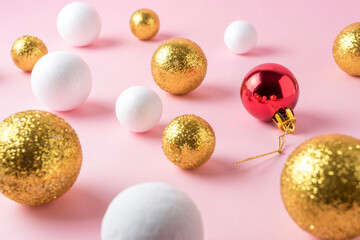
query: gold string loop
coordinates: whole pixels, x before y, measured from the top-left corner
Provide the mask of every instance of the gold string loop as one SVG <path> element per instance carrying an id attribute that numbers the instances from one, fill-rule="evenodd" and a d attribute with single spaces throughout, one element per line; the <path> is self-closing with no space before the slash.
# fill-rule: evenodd
<path id="1" fill-rule="evenodd" d="M 269 155 L 276 153 L 282 153 L 286 137 L 288 134 L 293 132 L 294 127 L 293 120 L 292 120 L 288 122 L 285 130 L 283 134 L 279 136 L 279 146 L 277 150 L 267 153 L 252 157 L 246 159 L 233 163 L 234 167 L 235 166 L 239 164 L 242 163 L 255 159 Z"/>

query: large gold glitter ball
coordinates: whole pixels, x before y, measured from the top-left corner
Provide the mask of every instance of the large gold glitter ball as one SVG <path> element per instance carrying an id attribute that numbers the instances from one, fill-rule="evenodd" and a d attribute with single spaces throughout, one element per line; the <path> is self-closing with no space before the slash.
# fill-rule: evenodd
<path id="1" fill-rule="evenodd" d="M 36 37 L 32 36 L 22 36 L 16 40 L 11 49 L 11 55 L 12 59 L 16 66 L 23 70 L 24 71 L 28 72 L 32 71 L 33 68 L 37 61 L 43 56 L 48 53 L 47 49 L 45 45 L 41 40 Z"/>
<path id="2" fill-rule="evenodd" d="M 160 22 L 158 17 L 156 13 L 153 11 L 149 9 L 140 9 L 133 13 L 130 19 L 130 27 L 133 34 L 138 38 L 142 40 L 146 40 L 150 39 L 156 35 L 158 31 L 160 26 Z"/>
<path id="3" fill-rule="evenodd" d="M 31 110 L 18 113 L 12 115 L 0 123 L 0 191 L 7 197 L 19 203 L 30 205 L 40 205 L 55 200 L 69 190 L 77 178 L 81 167 L 82 159 L 82 151 L 78 137 L 73 128 L 63 119 L 54 114 L 48 112 Z"/>
<path id="4" fill-rule="evenodd" d="M 174 38 L 164 42 L 157 48 L 152 57 L 151 66 L 152 74 L 155 82 L 160 88 L 172 94 L 180 95 L 188 93 L 194 90 L 201 84 L 205 77 L 207 69 L 207 60 L 205 55 L 201 48 L 195 43 L 190 40 L 182 38 Z"/>
<path id="5" fill-rule="evenodd" d="M 336 62 L 339 67 L 345 72 L 351 75 L 356 76 L 360 76 L 360 23 L 355 23 L 348 26 L 341 31 L 337 36 L 334 42 L 333 47 L 333 55 Z"/>
<path id="6" fill-rule="evenodd" d="M 195 115 L 187 114 L 173 119 L 168 125 L 165 130 L 162 137 L 162 148 L 167 158 L 174 164 L 179 167 L 186 169 L 191 169 L 199 167 L 209 160 L 215 148 L 215 134 L 211 126 L 203 119 Z"/>
<path id="7" fill-rule="evenodd" d="M 315 137 L 298 146 L 290 156 L 284 166 L 281 177 L 281 191 L 283 202 L 289 214 L 296 223 L 304 230 L 319 238 L 336 240 L 337 239 L 349 239 L 354 237 L 360 235 L 360 140 L 356 139 L 352 137 L 338 134 L 329 134 Z"/>

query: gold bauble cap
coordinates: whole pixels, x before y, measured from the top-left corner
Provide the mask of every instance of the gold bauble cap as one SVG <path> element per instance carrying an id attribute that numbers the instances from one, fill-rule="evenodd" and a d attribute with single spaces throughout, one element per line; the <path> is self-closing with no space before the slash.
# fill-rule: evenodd
<path id="1" fill-rule="evenodd" d="M 319 238 L 336 240 L 337 239 L 348 239 L 360 235 L 360 140 L 349 136 L 337 134 L 329 134 L 315 137 L 303 143 L 295 149 L 286 162 L 281 175 L 281 193 L 284 204 L 289 214 L 296 223 L 304 230 Z"/>
<path id="2" fill-rule="evenodd" d="M 151 62 L 151 69 L 154 80 L 160 88 L 172 94 L 180 95 L 188 93 L 196 89 L 201 84 L 205 77 L 207 69 L 207 60 L 205 55 L 201 48 L 197 44 L 190 40 L 183 38 L 173 38 L 162 43 L 156 50 L 153 55 Z"/>

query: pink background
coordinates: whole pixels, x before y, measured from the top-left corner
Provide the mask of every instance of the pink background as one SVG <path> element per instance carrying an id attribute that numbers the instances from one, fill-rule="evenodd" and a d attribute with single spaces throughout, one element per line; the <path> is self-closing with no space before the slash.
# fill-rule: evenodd
<path id="1" fill-rule="evenodd" d="M 288 156 L 297 145 L 313 136 L 326 133 L 341 133 L 360 138 L 358 105 L 360 80 L 344 73 L 336 65 L 332 57 L 332 43 L 338 32 L 346 26 L 359 20 L 360 0 L 321 0 L 303 1 L 297 0 L 187 1 L 130 1 L 87 1 L 100 11 L 103 27 L 100 38 L 87 48 L 75 48 L 66 44 L 57 33 L 56 18 L 59 11 L 69 0 L 2 1 L 0 9 L 0 118 L 3 119 L 15 112 L 32 109 L 49 110 L 35 99 L 30 86 L 30 75 L 19 70 L 11 61 L 10 52 L 11 45 L 19 37 L 26 34 L 35 35 L 42 39 L 50 51 L 67 50 L 78 54 L 90 65 L 93 76 L 93 89 L 87 102 L 74 111 L 58 113 L 72 125 L 79 135 L 83 149 L 83 166 L 78 180 L 69 192 L 54 202 L 38 207 L 22 206 L 0 195 L 0 239 L 99 239 L 101 221 L 107 206 L 115 195 L 128 186 L 147 181 L 163 181 L 171 184 L 187 193 L 195 202 L 199 208 L 203 218 L 206 240 L 233 239 L 278 239 L 306 240 L 316 239 L 300 229 L 288 215 L 282 203 L 279 182 L 282 168 Z M 275 62 L 287 66 L 297 77 L 300 87 L 300 97 L 295 112 L 298 120 L 295 133 L 288 137 L 284 154 L 255 160 L 237 167 L 232 167 L 232 162 L 276 149 L 277 138 L 281 133 L 273 124 L 263 123 L 251 117 L 245 110 L 240 102 L 239 91 L 243 76 L 254 66 L 267 62 Z M 173 37 L 185 37 L 199 43 L 208 58 L 208 72 L 203 84 L 195 91 L 185 96 L 172 96 L 161 90 L 151 78 L 150 59 L 157 46 L 163 41 Z M 217 139 L 216 150 L 208 163 L 194 171 L 184 171 L 171 164 L 161 150 L 161 136 L 164 128 L 174 117 L 186 113 L 197 114 L 205 119 L 213 126 Z M 132 134 L 118 124 L 114 109 L 117 97 L 123 90 L 133 85 L 145 85 L 155 90 L 163 100 L 164 111 L 160 124 L 149 132 L 142 134 Z M 227 24 L 238 19 L 248 20 L 257 28 L 259 39 L 257 47 L 249 54 L 244 56 L 234 55 L 227 50 L 223 42 L 223 34 Z M 141 42 L 130 33 L 129 18 L 134 11 L 145 7 L 153 9 L 159 16 L 161 23 L 160 32 L 152 41 Z"/>

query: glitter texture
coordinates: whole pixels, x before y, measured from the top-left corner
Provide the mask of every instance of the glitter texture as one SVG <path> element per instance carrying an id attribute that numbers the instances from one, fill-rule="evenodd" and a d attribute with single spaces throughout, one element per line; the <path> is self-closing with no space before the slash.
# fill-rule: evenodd
<path id="1" fill-rule="evenodd" d="M 19 38 L 18 38 L 13 45 L 11 51 L 11 55 L 12 59 L 16 66 L 23 70 L 28 72 L 32 71 L 33 68 L 37 61 L 43 56 L 48 53 L 47 49 L 44 43 L 39 39 L 33 36 L 23 36 Z"/>
<path id="2" fill-rule="evenodd" d="M 163 42 L 156 50 L 152 57 L 151 68 L 153 77 L 157 85 L 162 89 L 173 94 L 185 94 L 190 92 L 197 88 L 202 82 L 205 77 L 207 68 L 207 60 L 204 53 L 197 44 L 187 39 L 181 38 L 175 38 Z"/>
<path id="3" fill-rule="evenodd" d="M 333 49 L 333 55 L 335 60 L 337 64 L 342 70 L 351 75 L 356 76 L 360 76 L 360 23 L 355 23 L 348 26 L 341 31 L 337 36 L 334 42 Z"/>
<path id="4" fill-rule="evenodd" d="M 82 157 L 82 153 L 80 143 L 76 133 L 70 125 L 63 119 L 52 113 L 41 111 L 25 111 L 12 115 L 0 123 L 0 191 L 7 197 L 22 204 L 33 205 L 39 205 L 54 200 L 69 190 L 77 178 L 81 167 Z"/>
<path id="5" fill-rule="evenodd" d="M 285 164 L 281 177 L 281 192 L 283 201 L 288 212 L 295 222 L 304 230 L 314 235 L 323 239 L 348 239 L 360 235 L 360 140 L 348 136 L 335 134 L 317 136 L 305 142 L 295 149 Z"/>
<path id="6" fill-rule="evenodd" d="M 162 138 L 162 148 L 167 158 L 177 166 L 186 169 L 192 169 L 200 166 L 209 160 L 215 148 L 215 134 L 211 126 L 204 120 L 198 116 L 187 114 L 178 117 L 171 121 L 164 131 Z"/>
<path id="7" fill-rule="evenodd" d="M 150 39 L 156 35 L 158 31 L 160 26 L 160 22 L 158 17 L 156 13 L 149 9 L 140 9 L 133 13 L 133 14 L 130 19 L 130 28 L 133 34 L 138 38 L 142 40 L 146 40 Z"/>

